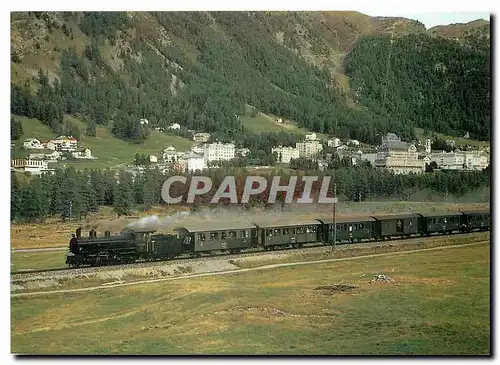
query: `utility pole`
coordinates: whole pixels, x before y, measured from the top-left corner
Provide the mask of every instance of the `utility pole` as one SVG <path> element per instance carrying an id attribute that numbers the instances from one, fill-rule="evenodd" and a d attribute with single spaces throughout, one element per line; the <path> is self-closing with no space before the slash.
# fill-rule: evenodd
<path id="1" fill-rule="evenodd" d="M 71 220 L 72 216 L 72 201 L 70 201 L 69 208 L 69 220 Z"/>
<path id="2" fill-rule="evenodd" d="M 338 184 L 334 183 L 334 193 L 333 212 L 333 241 L 332 250 L 335 250 L 336 248 L 336 213 L 337 193 L 337 185 Z"/>

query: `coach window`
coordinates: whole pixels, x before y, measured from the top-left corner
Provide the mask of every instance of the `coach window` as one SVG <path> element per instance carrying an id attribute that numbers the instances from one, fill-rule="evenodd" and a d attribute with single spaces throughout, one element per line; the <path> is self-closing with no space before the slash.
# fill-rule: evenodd
<path id="1" fill-rule="evenodd" d="M 275 236 L 279 236 L 281 234 L 280 229 L 274 229 L 274 234 Z"/>
<path id="2" fill-rule="evenodd" d="M 240 237 L 243 238 L 247 238 L 247 231 L 243 230 L 241 231 L 240 232 Z"/>
<path id="3" fill-rule="evenodd" d="M 266 229 L 266 235 L 270 237 L 272 237 L 273 233 L 272 235 L 272 230 L 268 229 L 267 231 Z"/>
<path id="4" fill-rule="evenodd" d="M 221 239 L 226 239 L 226 232 L 221 232 Z"/>
<path id="5" fill-rule="evenodd" d="M 229 234 L 229 239 L 236 238 L 236 232 L 234 231 L 230 231 Z"/>
<path id="6" fill-rule="evenodd" d="M 291 234 L 294 235 L 296 234 L 296 228 L 291 228 L 290 231 Z"/>
<path id="7" fill-rule="evenodd" d="M 198 240 L 201 241 L 205 241 L 206 239 L 206 237 L 204 233 L 199 233 L 198 236 Z"/>
<path id="8" fill-rule="evenodd" d="M 216 232 L 211 232 L 210 235 L 210 240 L 217 240 L 218 238 L 218 233 Z"/>
<path id="9" fill-rule="evenodd" d="M 315 233 L 316 231 L 316 226 L 313 226 L 309 227 L 310 234 L 311 233 Z"/>

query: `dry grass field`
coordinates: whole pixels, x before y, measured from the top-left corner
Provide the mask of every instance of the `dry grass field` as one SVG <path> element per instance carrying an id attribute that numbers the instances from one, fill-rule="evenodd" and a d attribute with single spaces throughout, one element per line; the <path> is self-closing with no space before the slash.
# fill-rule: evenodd
<path id="1" fill-rule="evenodd" d="M 124 287 L 89 292 L 48 295 L 11 299 L 11 352 L 27 354 L 391 354 L 490 354 L 490 248 L 489 243 L 465 247 L 450 247 L 428 252 L 417 252 L 249 272 Z M 391 276 L 394 281 L 390 283 L 370 283 L 370 277 L 379 273 Z"/>

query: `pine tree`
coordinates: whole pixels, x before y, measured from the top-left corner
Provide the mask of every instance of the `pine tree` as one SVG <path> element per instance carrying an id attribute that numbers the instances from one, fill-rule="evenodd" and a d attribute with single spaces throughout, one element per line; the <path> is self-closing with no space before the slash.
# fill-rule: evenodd
<path id="1" fill-rule="evenodd" d="M 22 125 L 20 121 L 16 118 L 11 118 L 11 140 L 17 140 L 21 138 L 23 134 L 24 134 Z"/>
<path id="2" fill-rule="evenodd" d="M 129 215 L 134 204 L 133 187 L 131 178 L 129 173 L 122 171 L 119 177 L 119 181 L 115 187 L 114 200 L 113 204 L 115 211 L 119 216 L 124 215 Z"/>

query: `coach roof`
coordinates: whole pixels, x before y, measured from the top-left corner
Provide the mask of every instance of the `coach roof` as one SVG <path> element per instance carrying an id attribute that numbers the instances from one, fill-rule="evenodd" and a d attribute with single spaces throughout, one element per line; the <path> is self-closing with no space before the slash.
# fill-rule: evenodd
<path id="1" fill-rule="evenodd" d="M 274 219 L 270 218 L 271 219 L 254 220 L 254 224 L 260 228 L 288 227 L 301 226 L 305 226 L 318 225 L 319 223 L 317 220 L 311 219 L 298 218 L 294 219 L 288 219 L 278 218 Z"/>
<path id="2" fill-rule="evenodd" d="M 185 230 L 189 232 L 197 232 L 224 231 L 235 230 L 252 229 L 257 228 L 252 224 L 247 222 L 235 221 L 203 221 L 205 222 L 185 224 L 184 226 L 178 227 L 174 230 Z"/>
<path id="3" fill-rule="evenodd" d="M 362 222 L 373 221 L 377 220 L 372 217 L 368 216 L 336 216 L 336 223 L 353 223 Z M 332 224 L 333 222 L 333 218 L 334 217 L 331 216 L 327 217 L 323 217 L 317 218 L 317 220 L 325 224 Z"/>

